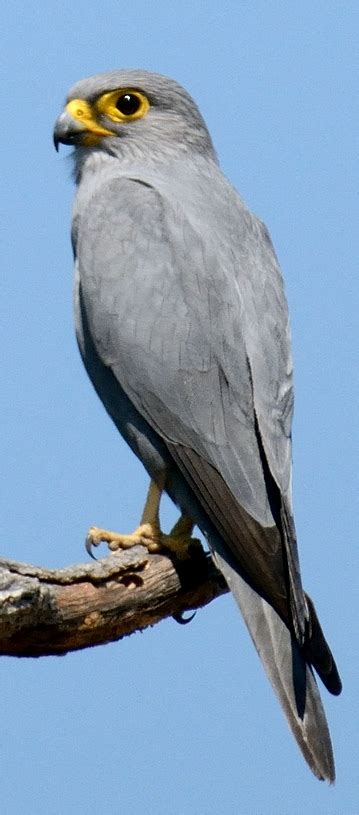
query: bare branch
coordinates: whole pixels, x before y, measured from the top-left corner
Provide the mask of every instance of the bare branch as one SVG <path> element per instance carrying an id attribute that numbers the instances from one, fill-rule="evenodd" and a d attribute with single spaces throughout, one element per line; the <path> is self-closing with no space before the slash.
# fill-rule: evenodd
<path id="1" fill-rule="evenodd" d="M 166 555 L 150 554 L 143 546 L 136 546 L 131 549 L 110 555 L 93 563 L 80 564 L 62 569 L 48 569 L 0 559 L 0 654 L 16 656 L 43 656 L 64 653 L 121 639 L 124 636 L 152 625 L 169 616 L 178 616 L 188 610 L 202 607 L 228 590 L 223 578 L 215 567 L 210 557 L 203 554 L 175 563 Z"/>

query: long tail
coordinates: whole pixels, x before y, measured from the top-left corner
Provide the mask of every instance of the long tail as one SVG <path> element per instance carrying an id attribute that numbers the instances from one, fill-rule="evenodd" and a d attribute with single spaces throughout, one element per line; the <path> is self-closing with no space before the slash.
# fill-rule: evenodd
<path id="1" fill-rule="evenodd" d="M 318 688 L 311 667 L 306 661 L 295 639 L 274 609 L 245 582 L 217 552 L 214 558 L 238 604 L 259 655 L 274 689 L 280 701 L 294 736 L 305 759 L 313 772 L 319 779 L 334 782 L 335 778 L 334 758 L 328 726 Z"/>

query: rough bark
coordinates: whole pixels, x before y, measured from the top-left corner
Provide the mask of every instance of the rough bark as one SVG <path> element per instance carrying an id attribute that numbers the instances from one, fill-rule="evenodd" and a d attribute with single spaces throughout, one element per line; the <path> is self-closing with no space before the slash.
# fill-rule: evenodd
<path id="1" fill-rule="evenodd" d="M 210 557 L 202 554 L 184 561 L 173 562 L 167 555 L 151 554 L 141 545 L 87 564 L 80 564 L 62 569 L 48 569 L 0 559 L 0 654 L 19 657 L 61 655 L 67 652 L 118 640 L 127 635 L 152 625 L 169 616 L 180 617 L 183 612 L 201 607 L 228 590 L 223 578 L 216 569 Z"/>

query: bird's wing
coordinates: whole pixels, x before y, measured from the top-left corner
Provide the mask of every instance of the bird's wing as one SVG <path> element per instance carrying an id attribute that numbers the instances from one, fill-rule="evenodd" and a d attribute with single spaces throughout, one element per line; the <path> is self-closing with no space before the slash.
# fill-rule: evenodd
<path id="1" fill-rule="evenodd" d="M 177 203 L 140 179 L 118 178 L 99 189 L 75 226 L 74 237 L 87 324 L 98 356 L 112 371 L 132 403 L 165 443 L 217 532 L 210 542 L 217 554 L 217 561 L 239 605 L 269 677 L 279 697 L 292 730 L 308 763 L 319 777 L 334 780 L 334 767 L 329 734 L 315 679 L 292 632 L 303 632 L 305 602 L 300 581 L 294 528 L 290 510 L 290 434 L 292 391 L 287 316 L 280 274 L 268 241 L 265 250 L 257 233 L 263 227 L 239 206 L 234 218 L 232 250 L 228 252 L 228 232 L 214 222 L 208 232 Z M 316 631 L 318 662 L 335 681 L 336 669 L 318 623 Z M 227 216 L 219 209 L 218 218 Z"/>
<path id="2" fill-rule="evenodd" d="M 174 448 L 177 464 L 188 478 L 188 464 L 191 459 L 191 483 L 203 505 L 205 488 L 215 524 L 220 524 L 223 537 L 254 586 L 287 617 L 287 577 L 292 587 L 291 611 L 298 633 L 304 628 L 304 603 L 298 568 L 295 537 L 285 542 L 290 556 L 283 559 L 282 534 L 278 533 L 281 495 L 289 492 L 290 477 L 291 364 L 288 349 L 287 316 L 279 272 L 272 253 L 267 271 L 257 222 L 244 208 L 230 213 L 238 231 L 228 250 L 228 235 L 209 230 L 204 235 L 205 221 L 193 224 L 184 209 L 153 188 L 133 179 L 116 178 L 94 196 L 77 238 L 77 250 L 87 318 L 99 356 L 112 369 L 131 401 L 154 429 Z M 244 525 L 248 534 L 238 536 L 238 529 Z"/>

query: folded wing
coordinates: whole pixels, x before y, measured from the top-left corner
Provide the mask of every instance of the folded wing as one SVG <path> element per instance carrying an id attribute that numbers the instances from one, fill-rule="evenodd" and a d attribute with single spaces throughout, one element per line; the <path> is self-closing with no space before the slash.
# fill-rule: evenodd
<path id="1" fill-rule="evenodd" d="M 175 462 L 189 484 L 217 533 L 209 542 L 217 554 L 218 563 L 228 581 L 304 755 L 318 776 L 333 779 L 334 771 L 329 734 L 314 677 L 307 661 L 313 663 L 332 692 L 340 692 L 340 682 L 332 656 L 302 589 L 291 505 L 291 460 L 292 376 L 287 309 L 278 265 L 264 226 L 246 211 L 228 184 L 220 180 L 223 221 L 218 225 L 218 201 L 203 214 L 172 198 L 170 182 L 159 187 L 153 179 L 120 177 L 99 190 L 77 230 L 76 239 L 83 302 L 94 345 L 104 365 L 109 366 L 134 406 L 165 442 Z M 310 650 L 311 620 L 316 621 L 314 649 Z"/>

